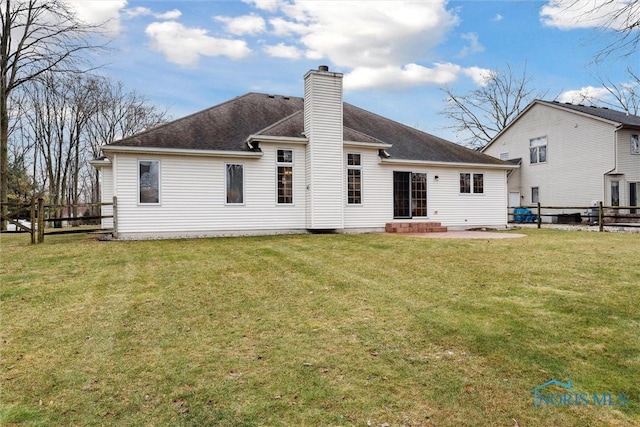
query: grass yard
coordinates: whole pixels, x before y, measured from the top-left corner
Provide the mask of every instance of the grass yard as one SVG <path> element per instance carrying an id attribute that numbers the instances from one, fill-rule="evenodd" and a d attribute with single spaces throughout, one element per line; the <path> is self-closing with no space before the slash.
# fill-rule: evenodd
<path id="1" fill-rule="evenodd" d="M 513 426 L 516 419 L 520 426 L 640 426 L 640 235 L 526 229 L 527 238 L 498 240 L 440 240 L 391 235 L 317 235 L 126 242 L 100 242 L 85 236 L 48 236 L 45 244 L 30 246 L 26 235 L 1 237 L 0 421 L 2 425 L 299 426 Z M 535 408 L 533 388 L 552 379 L 573 384 L 571 391 L 553 384 L 542 391 L 552 401 Z"/>

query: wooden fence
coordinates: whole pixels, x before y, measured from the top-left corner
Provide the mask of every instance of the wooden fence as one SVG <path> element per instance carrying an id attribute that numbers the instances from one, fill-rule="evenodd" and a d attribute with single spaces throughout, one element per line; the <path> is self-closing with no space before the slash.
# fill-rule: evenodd
<path id="1" fill-rule="evenodd" d="M 15 228 L 13 232 L 30 233 L 32 244 L 43 243 L 45 235 L 95 232 L 100 231 L 108 231 L 99 226 L 102 219 L 113 218 L 114 228 L 116 227 L 117 198 L 115 196 L 112 203 L 94 203 L 71 205 L 45 205 L 42 198 L 34 199 L 28 204 L 4 204 L 0 206 L 7 206 L 8 215 L 0 215 L 0 219 Z M 102 215 L 103 206 L 113 206 L 114 215 Z M 100 210 L 100 215 L 90 213 L 96 208 Z M 82 215 L 77 215 L 78 211 L 83 211 Z M 98 226 L 91 227 L 96 221 Z M 53 223 L 53 227 L 46 226 Z"/>
<path id="2" fill-rule="evenodd" d="M 542 217 L 549 217 L 553 220 L 545 223 L 585 223 L 591 225 L 597 225 L 602 233 L 607 226 L 626 227 L 640 227 L 640 206 L 605 206 L 601 202 L 594 206 L 544 206 L 539 203 L 531 206 L 509 207 L 508 212 L 510 222 L 519 223 L 536 223 L 538 229 L 543 225 Z M 563 211 L 580 211 L 572 213 L 566 213 Z"/>

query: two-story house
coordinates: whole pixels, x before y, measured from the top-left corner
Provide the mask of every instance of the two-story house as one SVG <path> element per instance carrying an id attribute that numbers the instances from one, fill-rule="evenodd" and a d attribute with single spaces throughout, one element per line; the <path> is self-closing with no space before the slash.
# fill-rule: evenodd
<path id="1" fill-rule="evenodd" d="M 482 151 L 496 158 L 519 164 L 520 168 L 510 172 L 508 178 L 509 205 L 513 207 L 540 203 L 547 206 L 589 206 L 595 201 L 602 201 L 605 206 L 640 206 L 640 117 L 611 109 L 581 105 L 535 100 L 512 122 L 495 137 Z"/>

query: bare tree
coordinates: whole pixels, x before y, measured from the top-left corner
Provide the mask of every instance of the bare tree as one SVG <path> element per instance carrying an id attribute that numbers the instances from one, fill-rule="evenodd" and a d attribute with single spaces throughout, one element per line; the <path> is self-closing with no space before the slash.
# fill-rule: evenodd
<path id="1" fill-rule="evenodd" d="M 621 58 L 626 58 L 637 55 L 640 44 L 640 0 L 601 0 L 585 2 L 584 0 L 568 0 L 564 12 L 572 12 L 572 15 L 576 15 L 576 20 L 582 22 L 592 22 L 594 27 L 598 27 L 605 32 L 605 36 L 610 38 L 610 42 L 595 55 L 595 62 L 600 63 L 613 56 Z"/>
<path id="2" fill-rule="evenodd" d="M 89 201 L 99 201 L 98 173 L 87 162 L 98 157 L 102 145 L 147 129 L 163 122 L 165 113 L 159 110 L 136 92 L 127 92 L 122 83 L 115 83 L 107 78 L 86 73 L 61 75 L 53 73 L 44 73 L 37 80 L 24 85 L 18 93 L 23 94 L 22 99 L 14 105 L 20 113 L 18 123 L 14 124 L 18 138 L 11 138 L 10 147 L 24 159 L 33 159 L 33 183 L 46 189 L 46 197 L 54 205 L 72 205 L 71 216 L 78 218 L 77 205 Z"/>
<path id="3" fill-rule="evenodd" d="M 36 80 L 45 72 L 63 73 L 68 72 L 77 72 L 82 64 L 81 52 L 99 47 L 90 43 L 91 37 L 99 32 L 100 26 L 91 25 L 81 22 L 64 0 L 1 0 L 0 5 L 0 23 L 2 27 L 0 35 L 0 203 L 6 203 L 8 194 L 8 171 L 9 101 L 11 92 L 25 83 Z M 0 226 L 6 230 L 6 222 L 2 221 Z M 6 214 L 6 205 L 2 206 L 2 213 Z"/>
<path id="4" fill-rule="evenodd" d="M 593 77 L 597 80 L 601 87 L 594 91 L 592 87 L 583 88 L 581 91 L 572 91 L 570 101 L 573 103 L 590 105 L 598 107 L 605 107 L 623 111 L 631 115 L 638 115 L 640 112 L 640 75 L 628 66 L 627 71 L 628 79 L 621 83 L 616 83 L 610 78 L 598 73 Z"/>
<path id="5" fill-rule="evenodd" d="M 527 75 L 526 66 L 521 75 L 516 75 L 511 67 L 507 65 L 505 70 L 492 72 L 487 77 L 481 87 L 460 95 L 454 93 L 449 87 L 442 89 L 447 96 L 445 109 L 440 113 L 451 121 L 451 125 L 446 127 L 461 136 L 461 143 L 471 148 L 481 148 L 503 129 L 535 98 L 544 97 L 544 93 L 534 94 L 530 86 L 532 79 Z"/>
<path id="6" fill-rule="evenodd" d="M 148 102 L 147 98 L 134 91 L 130 92 L 126 90 L 122 82 L 115 82 L 108 79 L 102 79 L 98 81 L 99 90 L 95 93 L 98 97 L 96 101 L 96 112 L 91 116 L 88 130 L 86 152 L 94 159 L 101 155 L 101 147 L 118 139 L 124 138 L 154 127 L 166 121 L 166 110 L 161 110 Z M 100 197 L 98 171 L 94 170 L 92 174 L 92 181 L 89 186 L 92 190 L 92 201 L 97 202 Z"/>
<path id="7" fill-rule="evenodd" d="M 596 62 L 601 62 L 612 54 L 614 54 L 624 57 L 637 56 L 640 45 L 640 1 L 636 0 L 632 0 L 627 2 L 622 2 L 614 0 L 600 1 L 596 3 L 595 12 L 601 10 L 605 11 L 609 9 L 611 10 L 607 19 L 602 28 L 608 30 L 613 30 L 615 35 L 613 41 L 596 55 Z"/>
<path id="8" fill-rule="evenodd" d="M 599 81 L 615 101 L 612 102 L 600 100 L 599 104 L 603 104 L 614 109 L 621 109 L 625 112 L 632 115 L 640 115 L 640 74 L 628 66 L 627 71 L 629 78 L 627 82 L 620 84 L 614 83 L 611 79 L 598 76 Z"/>

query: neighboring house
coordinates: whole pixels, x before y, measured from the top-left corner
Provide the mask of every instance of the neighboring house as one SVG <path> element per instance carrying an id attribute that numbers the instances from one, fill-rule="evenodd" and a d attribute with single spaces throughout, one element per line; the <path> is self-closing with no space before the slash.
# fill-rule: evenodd
<path id="1" fill-rule="evenodd" d="M 509 196 L 509 205 L 513 207 L 540 203 L 545 206 L 588 207 L 594 202 L 602 201 L 605 206 L 640 206 L 640 117 L 611 109 L 536 100 L 531 103 L 517 118 L 504 129 L 482 150 L 485 154 L 520 165 L 519 169 L 511 171 L 508 178 Z"/>
<path id="2" fill-rule="evenodd" d="M 116 233 L 119 238 L 144 238 L 286 233 L 313 231 L 363 232 L 388 230 L 402 223 L 420 224 L 432 222 L 455 228 L 484 227 L 505 227 L 507 223 L 507 197 L 506 174 L 513 165 L 433 136 L 343 102 L 342 74 L 330 72 L 325 65 L 304 76 L 304 98 L 249 93 L 208 109 L 103 147 L 104 158 L 91 162 L 100 171 L 102 200 L 109 203 L 117 195 Z M 111 228 L 114 221 L 105 220 L 102 227 Z M 111 214 L 110 206 L 102 214 Z"/>

